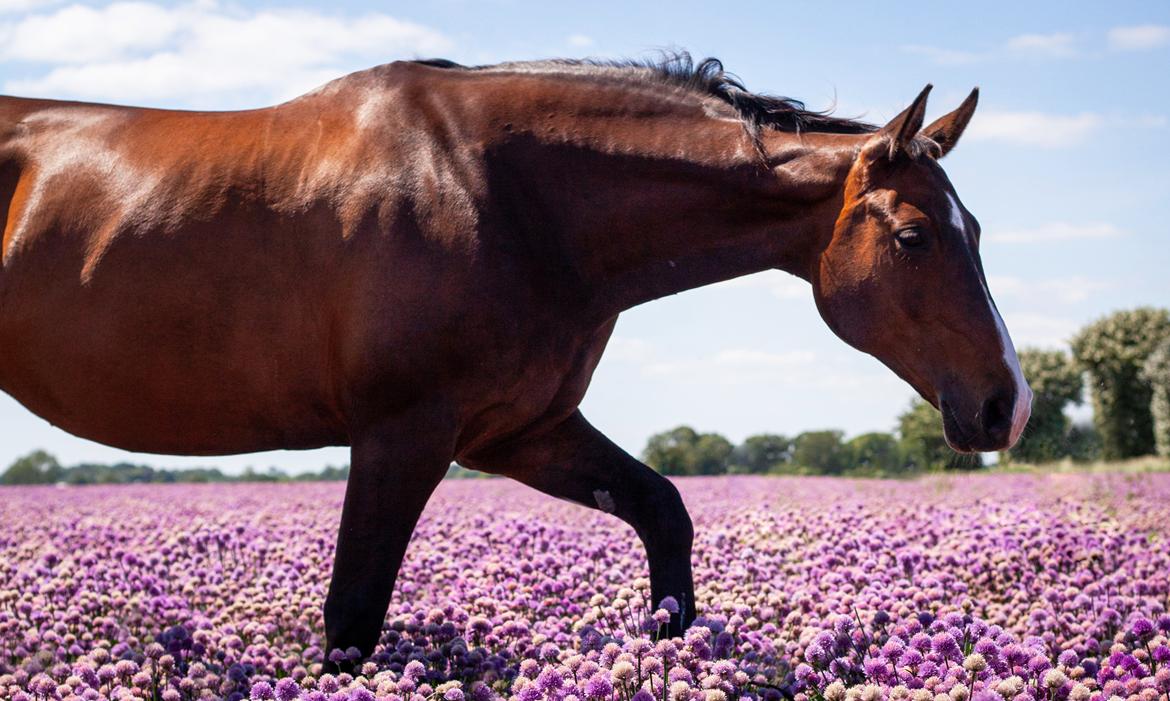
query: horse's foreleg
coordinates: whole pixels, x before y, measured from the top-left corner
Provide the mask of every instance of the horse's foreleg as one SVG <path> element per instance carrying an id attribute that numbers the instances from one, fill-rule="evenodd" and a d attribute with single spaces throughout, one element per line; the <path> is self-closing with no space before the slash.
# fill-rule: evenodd
<path id="1" fill-rule="evenodd" d="M 363 658 L 371 654 L 379 638 L 399 568 L 416 523 L 427 501 L 449 466 L 453 450 L 449 435 L 437 421 L 414 417 L 377 425 L 358 432 L 353 437 L 351 461 L 331 582 L 324 609 L 327 651 L 357 649 Z"/>
<path id="2" fill-rule="evenodd" d="M 475 459 L 471 466 L 506 475 L 550 495 L 613 514 L 632 526 L 645 547 L 650 570 L 651 594 L 655 606 L 668 596 L 673 597 L 681 607 L 672 615 L 669 628 L 672 635 L 678 635 L 696 617 L 690 557 L 693 537 L 692 523 L 677 489 L 671 482 L 625 452 L 588 423 L 578 411 L 573 416 L 549 431 L 513 440 L 507 446 Z"/>

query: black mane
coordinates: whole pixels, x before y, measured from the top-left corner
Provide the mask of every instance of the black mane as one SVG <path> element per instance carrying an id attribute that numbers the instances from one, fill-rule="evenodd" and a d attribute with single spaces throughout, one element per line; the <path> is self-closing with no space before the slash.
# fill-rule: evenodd
<path id="1" fill-rule="evenodd" d="M 870 133 L 876 130 L 875 126 L 861 121 L 833 116 L 828 112 L 809 111 L 801 100 L 750 92 L 736 76 L 727 72 L 717 58 L 706 58 L 696 64 L 688 52 L 679 52 L 666 55 L 659 60 L 637 60 L 557 59 L 467 67 L 445 59 L 422 60 L 417 63 L 434 67 L 459 70 L 561 73 L 619 80 L 653 81 L 715 98 L 733 107 L 758 146 L 761 127 L 796 133 L 809 132 L 856 134 Z"/>

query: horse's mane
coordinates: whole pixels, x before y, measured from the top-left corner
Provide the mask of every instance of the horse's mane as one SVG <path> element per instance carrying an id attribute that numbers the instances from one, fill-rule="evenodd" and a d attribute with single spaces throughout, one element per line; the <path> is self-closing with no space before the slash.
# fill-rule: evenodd
<path id="1" fill-rule="evenodd" d="M 870 133 L 876 130 L 875 126 L 858 120 L 832 116 L 828 111 L 820 112 L 807 109 L 803 102 L 790 98 L 750 92 L 737 77 L 726 71 L 718 59 L 706 58 L 696 64 L 688 52 L 674 52 L 653 60 L 636 60 L 560 59 L 506 63 L 468 67 L 443 59 L 416 61 L 427 66 L 457 70 L 578 75 L 602 80 L 651 82 L 692 91 L 700 95 L 716 98 L 732 107 L 743 121 L 749 133 L 758 144 L 761 127 L 787 132 L 812 132 L 857 134 Z"/>

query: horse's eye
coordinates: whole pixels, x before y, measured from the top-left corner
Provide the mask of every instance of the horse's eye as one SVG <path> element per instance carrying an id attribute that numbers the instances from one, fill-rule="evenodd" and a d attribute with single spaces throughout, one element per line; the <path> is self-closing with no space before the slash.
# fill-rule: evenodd
<path id="1" fill-rule="evenodd" d="M 925 244 L 926 240 L 924 233 L 917 227 L 909 227 L 898 230 L 895 234 L 895 238 L 899 246 L 906 249 L 919 248 Z"/>

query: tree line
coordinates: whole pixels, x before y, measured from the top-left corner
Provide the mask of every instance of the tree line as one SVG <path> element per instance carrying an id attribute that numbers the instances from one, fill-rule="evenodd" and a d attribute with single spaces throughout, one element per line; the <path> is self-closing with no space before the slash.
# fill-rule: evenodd
<path id="1" fill-rule="evenodd" d="M 36 450 L 15 460 L 0 476 L 0 485 L 26 485 L 49 484 L 86 485 L 163 483 L 197 483 L 345 481 L 349 473 L 349 465 L 327 466 L 318 471 L 291 474 L 272 466 L 262 471 L 249 467 L 238 475 L 228 474 L 215 467 L 172 469 L 160 469 L 149 465 L 121 462 L 113 464 L 83 463 L 71 466 L 62 466 L 56 457 L 43 450 Z M 483 473 L 466 469 L 452 462 L 446 474 L 447 478 L 476 478 L 488 476 Z"/>
<path id="2" fill-rule="evenodd" d="M 115 464 L 83 463 L 71 466 L 62 466 L 56 457 L 42 450 L 37 450 L 14 461 L 0 477 L 0 485 L 55 484 L 85 485 L 155 483 L 285 482 L 346 480 L 349 470 L 348 465 L 339 467 L 327 466 L 319 471 L 291 475 L 274 466 L 260 472 L 249 466 L 239 475 L 226 474 L 216 467 L 176 469 L 157 468 L 147 465 L 120 462 Z"/>
<path id="3" fill-rule="evenodd" d="M 1063 459 L 1078 461 L 1114 460 L 1154 454 L 1170 458 L 1170 311 L 1146 307 L 1114 313 L 1081 329 L 1070 342 L 1072 352 L 1024 348 L 1019 354 L 1021 367 L 1035 394 L 1031 417 L 1019 444 L 999 456 L 1001 462 L 1043 463 Z M 737 446 L 718 433 L 701 433 L 686 425 L 650 437 L 641 458 L 661 473 L 674 475 L 753 474 L 847 474 L 890 475 L 946 469 L 970 469 L 983 465 L 980 457 L 955 453 L 946 445 L 938 411 L 919 398 L 899 417 L 894 432 L 871 432 L 847 440 L 840 430 L 808 431 L 792 437 L 778 434 L 753 435 Z M 1092 424 L 1074 424 L 1065 413 L 1067 407 L 1083 402 L 1087 387 L 1093 408 Z"/>
<path id="4" fill-rule="evenodd" d="M 917 399 L 899 418 L 897 432 L 869 432 L 845 441 L 844 431 L 832 429 L 803 432 L 795 436 L 767 433 L 750 436 L 737 446 L 718 433 L 699 433 L 687 425 L 651 436 L 642 455 L 642 460 L 662 474 L 687 476 L 731 474 L 802 474 L 890 476 L 945 468 L 972 469 L 982 464 L 979 457 L 955 453 L 946 444 L 937 412 L 927 403 Z"/>

